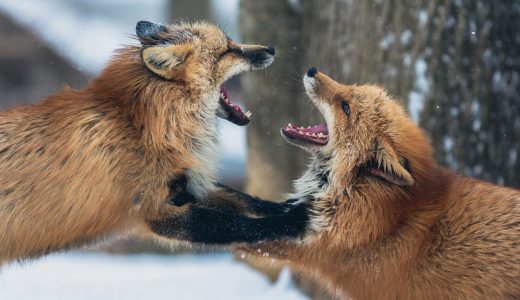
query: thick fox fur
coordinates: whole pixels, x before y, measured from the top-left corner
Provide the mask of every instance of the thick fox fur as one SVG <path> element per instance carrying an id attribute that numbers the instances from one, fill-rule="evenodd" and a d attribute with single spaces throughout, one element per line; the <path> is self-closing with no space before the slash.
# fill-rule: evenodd
<path id="1" fill-rule="evenodd" d="M 229 77 L 244 71 L 266 68 L 273 60 L 274 49 L 269 47 L 237 44 L 230 39 L 217 27 L 206 23 L 169 25 L 165 26 L 142 21 L 138 23 L 136 30 L 141 46 L 129 46 L 119 50 L 99 77 L 83 90 L 66 89 L 37 104 L 0 112 L 0 265 L 6 262 L 40 256 L 49 252 L 77 246 L 111 235 L 135 232 L 154 235 L 149 224 L 165 218 L 171 219 L 183 215 L 189 205 L 178 207 L 170 198 L 170 183 L 183 173 L 188 179 L 186 189 L 197 199 L 203 199 L 210 194 L 226 193 L 225 189 L 215 185 L 216 152 L 217 144 L 216 115 L 227 116 L 226 112 L 219 112 L 220 87 Z M 230 195 L 221 199 L 237 199 Z"/>
<path id="2" fill-rule="evenodd" d="M 328 128 L 328 142 L 323 146 L 292 136 L 284 135 L 289 141 L 311 152 L 314 157 L 310 167 L 303 177 L 296 181 L 294 198 L 310 197 L 310 222 L 302 241 L 290 240 L 257 244 L 241 249 L 253 255 L 268 253 L 269 259 L 276 258 L 309 275 L 316 277 L 341 298 L 356 299 L 520 299 L 520 191 L 457 175 L 439 166 L 433 157 L 431 144 L 425 133 L 411 121 L 400 105 L 381 88 L 369 85 L 342 85 L 312 68 L 304 78 L 307 94 L 323 114 Z"/>

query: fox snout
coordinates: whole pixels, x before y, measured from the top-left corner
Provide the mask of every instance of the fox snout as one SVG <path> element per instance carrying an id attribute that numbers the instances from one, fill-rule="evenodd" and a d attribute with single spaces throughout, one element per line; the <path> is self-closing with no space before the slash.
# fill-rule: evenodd
<path id="1" fill-rule="evenodd" d="M 337 94 L 338 94 L 340 87 L 339 83 L 338 83 L 324 73 L 318 71 L 317 67 L 311 67 L 306 73 L 303 80 L 306 91 L 312 100 L 319 100 L 327 102 L 334 102 Z"/>
<path id="2" fill-rule="evenodd" d="M 255 70 L 262 69 L 268 67 L 274 60 L 275 52 L 275 48 L 271 46 L 248 46 L 236 49 L 237 53 L 245 59 L 254 71 Z"/>

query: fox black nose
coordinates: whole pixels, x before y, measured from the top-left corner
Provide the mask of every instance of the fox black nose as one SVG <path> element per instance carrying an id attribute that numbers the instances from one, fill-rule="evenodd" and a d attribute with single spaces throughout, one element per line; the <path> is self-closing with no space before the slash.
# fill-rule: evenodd
<path id="1" fill-rule="evenodd" d="M 318 71 L 316 67 L 311 67 L 307 72 L 307 76 L 310 77 L 314 77 L 315 75 Z"/>
<path id="2" fill-rule="evenodd" d="M 271 55 L 275 55 L 275 48 L 273 46 L 269 46 L 268 48 L 267 46 L 266 52 L 270 54 Z"/>

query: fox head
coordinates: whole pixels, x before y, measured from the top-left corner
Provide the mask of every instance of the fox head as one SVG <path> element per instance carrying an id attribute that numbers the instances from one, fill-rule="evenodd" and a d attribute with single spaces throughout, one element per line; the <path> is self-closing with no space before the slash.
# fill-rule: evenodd
<path id="1" fill-rule="evenodd" d="M 331 176 L 336 188 L 348 188 L 358 184 L 370 183 L 372 186 L 393 187 L 398 189 L 415 187 L 418 179 L 427 178 L 429 171 L 433 171 L 432 149 L 428 139 L 419 127 L 414 124 L 400 105 L 388 95 L 384 89 L 371 85 L 342 85 L 314 68 L 311 68 L 304 77 L 304 84 L 307 94 L 325 118 L 326 124 L 305 128 L 290 124 L 282 130 L 282 135 L 290 142 L 318 155 L 331 158 Z"/>
<path id="2" fill-rule="evenodd" d="M 257 45 L 246 45 L 237 43 L 228 37 L 219 27 L 206 23 L 162 25 L 140 20 L 136 26 L 136 35 L 142 46 L 141 55 L 142 60 L 150 72 L 162 80 L 174 82 L 181 82 L 186 90 L 196 93 L 207 94 L 212 92 L 219 95 L 219 107 L 217 107 L 217 115 L 239 125 L 245 125 L 249 122 L 250 112 L 244 113 L 239 107 L 230 102 L 227 92 L 220 86 L 231 77 L 245 71 L 264 69 L 274 61 L 275 48 Z"/>

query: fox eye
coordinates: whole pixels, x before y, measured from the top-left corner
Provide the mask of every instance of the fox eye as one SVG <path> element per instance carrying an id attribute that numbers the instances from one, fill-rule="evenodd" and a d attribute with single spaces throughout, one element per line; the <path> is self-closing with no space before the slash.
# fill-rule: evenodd
<path id="1" fill-rule="evenodd" d="M 346 115 L 349 116 L 350 114 L 350 108 L 349 104 L 346 101 L 342 101 L 341 104 L 343 110 Z"/>

